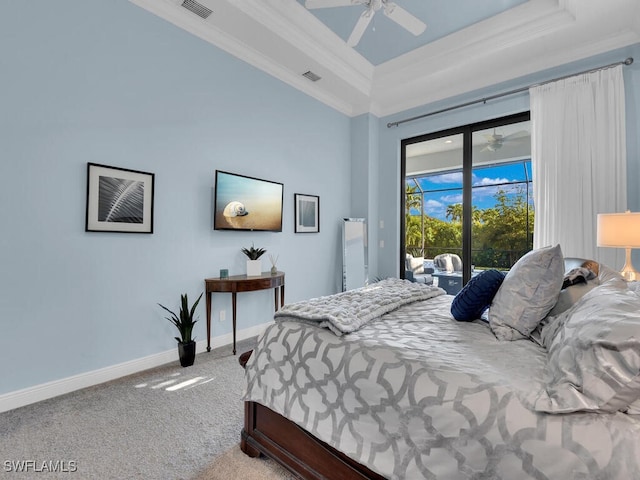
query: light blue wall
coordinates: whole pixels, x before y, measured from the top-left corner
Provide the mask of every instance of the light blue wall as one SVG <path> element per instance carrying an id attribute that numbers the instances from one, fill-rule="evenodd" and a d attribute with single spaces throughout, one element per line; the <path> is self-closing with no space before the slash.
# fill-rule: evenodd
<path id="1" fill-rule="evenodd" d="M 529 110 L 529 95 L 525 93 L 505 97 L 482 104 L 464 108 L 403 124 L 397 127 L 387 128 L 387 123 L 404 119 L 518 88 L 623 60 L 630 56 L 636 58 L 633 65 L 623 67 L 626 97 L 628 176 L 628 207 L 633 211 L 640 211 L 640 189 L 638 185 L 640 178 L 640 44 L 631 47 L 590 58 L 486 89 L 379 119 L 379 153 L 377 165 L 379 182 L 377 190 L 380 220 L 384 222 L 386 228 L 379 230 L 379 239 L 384 241 L 385 248 L 378 248 L 378 276 L 395 276 L 399 275 L 400 225 L 400 142 L 404 139 L 449 128 L 487 120 Z M 635 263 L 639 266 L 640 262 L 636 257 Z"/>
<path id="2" fill-rule="evenodd" d="M 629 207 L 640 211 L 638 115 L 640 111 L 640 47 L 626 49 L 478 92 L 381 119 L 366 114 L 352 120 L 124 0 L 39 0 L 28 2 L 3 2 L 0 8 L 0 263 L 0 394 L 83 373 L 171 349 L 175 345 L 173 328 L 164 318 L 156 302 L 177 306 L 179 293 L 188 292 L 193 299 L 203 288 L 203 279 L 229 267 L 232 274 L 244 272 L 244 258 L 238 249 L 253 242 L 280 256 L 279 267 L 287 273 L 287 302 L 338 291 L 341 284 L 340 218 L 365 215 L 369 221 L 370 277 L 397 275 L 399 244 L 399 156 L 401 139 L 529 109 L 527 95 L 516 96 L 388 129 L 387 122 L 635 55 L 638 63 L 626 68 L 629 175 Z M 155 230 L 153 235 L 84 233 L 87 161 L 156 173 Z M 213 172 L 217 168 L 285 183 L 283 233 L 249 233 L 212 231 Z M 293 193 L 320 195 L 320 234 L 293 234 Z M 272 292 L 251 292 L 239 298 L 239 329 L 261 324 L 271 319 Z M 230 299 L 222 294 L 214 297 L 213 336 L 230 333 L 230 321 L 216 322 L 219 309 L 231 310 Z M 196 337 L 205 338 L 204 304 L 200 305 Z"/>
<path id="3" fill-rule="evenodd" d="M 378 204 L 377 200 L 378 170 L 377 166 L 378 152 L 379 122 L 375 116 L 368 114 L 364 114 L 351 119 L 351 161 L 352 165 L 351 172 L 352 183 L 351 188 L 351 216 L 365 219 L 367 227 L 367 264 L 370 280 L 374 279 L 378 268 L 377 264 L 378 260 Z"/>
<path id="4" fill-rule="evenodd" d="M 203 290 L 203 279 L 227 267 L 233 275 L 245 272 L 245 262 L 239 248 L 254 243 L 279 256 L 279 268 L 287 273 L 286 301 L 333 293 L 340 287 L 340 218 L 350 215 L 350 119 L 233 57 L 124 0 L 3 1 L 0 7 L 0 242 L 0 395 L 175 348 L 174 330 L 155 303 L 177 307 L 180 293 L 188 292 L 192 299 Z M 155 228 L 153 235 L 84 232 L 87 161 L 156 173 Z M 212 194 L 215 168 L 283 182 L 285 186 L 284 222 L 282 234 L 212 231 Z M 320 234 L 293 234 L 293 193 L 320 195 Z M 239 329 L 265 323 L 272 317 L 273 293 L 265 291 L 239 295 Z M 213 335 L 230 333 L 231 296 L 219 294 L 214 297 Z M 195 337 L 205 339 L 204 300 L 199 307 Z M 227 309 L 227 322 L 216 321 L 220 308 Z M 271 267 L 265 256 L 264 269 Z"/>

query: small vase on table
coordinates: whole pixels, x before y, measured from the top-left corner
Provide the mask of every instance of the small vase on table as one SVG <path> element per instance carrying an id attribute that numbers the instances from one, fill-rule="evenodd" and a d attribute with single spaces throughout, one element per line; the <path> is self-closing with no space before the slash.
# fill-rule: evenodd
<path id="1" fill-rule="evenodd" d="M 270 271 L 271 273 L 271 275 L 276 275 L 278 272 L 277 265 L 276 265 L 278 258 L 278 256 L 274 256 L 270 254 L 269 256 L 272 266 Z"/>

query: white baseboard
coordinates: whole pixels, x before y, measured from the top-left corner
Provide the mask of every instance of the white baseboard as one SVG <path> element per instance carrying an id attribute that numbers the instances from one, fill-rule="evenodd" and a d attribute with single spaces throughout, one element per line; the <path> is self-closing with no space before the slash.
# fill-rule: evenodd
<path id="1" fill-rule="evenodd" d="M 119 364 L 57 380 L 0 395 L 0 413 L 85 388 L 109 381 L 178 360 L 175 348 L 170 350 Z M 238 331 L 236 336 L 239 341 L 259 335 L 269 323 L 266 323 Z M 233 344 L 233 335 L 231 333 L 211 338 L 211 349 Z M 206 340 L 197 341 L 197 353 L 206 352 Z"/>

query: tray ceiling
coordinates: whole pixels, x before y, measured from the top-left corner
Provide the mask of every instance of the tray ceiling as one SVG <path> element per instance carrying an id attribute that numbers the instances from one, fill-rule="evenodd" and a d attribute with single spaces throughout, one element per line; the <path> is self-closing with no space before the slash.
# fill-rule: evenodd
<path id="1" fill-rule="evenodd" d="M 181 0 L 129 0 L 135 4 L 161 17 L 351 117 L 368 112 L 381 117 L 640 42 L 640 3 L 635 0 L 474 0 L 395 0 L 396 4 L 427 24 L 425 32 L 415 37 L 378 11 L 355 48 L 348 46 L 346 40 L 365 6 L 357 5 L 309 10 L 304 6 L 304 0 L 188 0 L 186 7 Z M 194 12 L 194 5 L 212 11 L 205 19 Z M 321 78 L 313 82 L 308 72 Z"/>

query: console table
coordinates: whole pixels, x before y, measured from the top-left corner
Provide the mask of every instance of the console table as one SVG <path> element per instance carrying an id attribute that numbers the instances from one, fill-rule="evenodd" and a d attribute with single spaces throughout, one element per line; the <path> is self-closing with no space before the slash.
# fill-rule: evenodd
<path id="1" fill-rule="evenodd" d="M 274 296 L 275 310 L 284 305 L 284 282 L 285 276 L 284 272 L 278 271 L 275 275 L 268 272 L 264 272 L 259 276 L 236 275 L 225 278 L 209 278 L 205 279 L 206 310 L 207 322 L 207 352 L 211 351 L 210 341 L 211 333 L 211 316 L 212 292 L 230 292 L 232 296 L 233 341 L 233 354 L 236 355 L 236 331 L 237 293 L 269 289 L 274 289 Z M 279 293 L 280 289 L 280 302 L 278 301 Z"/>

